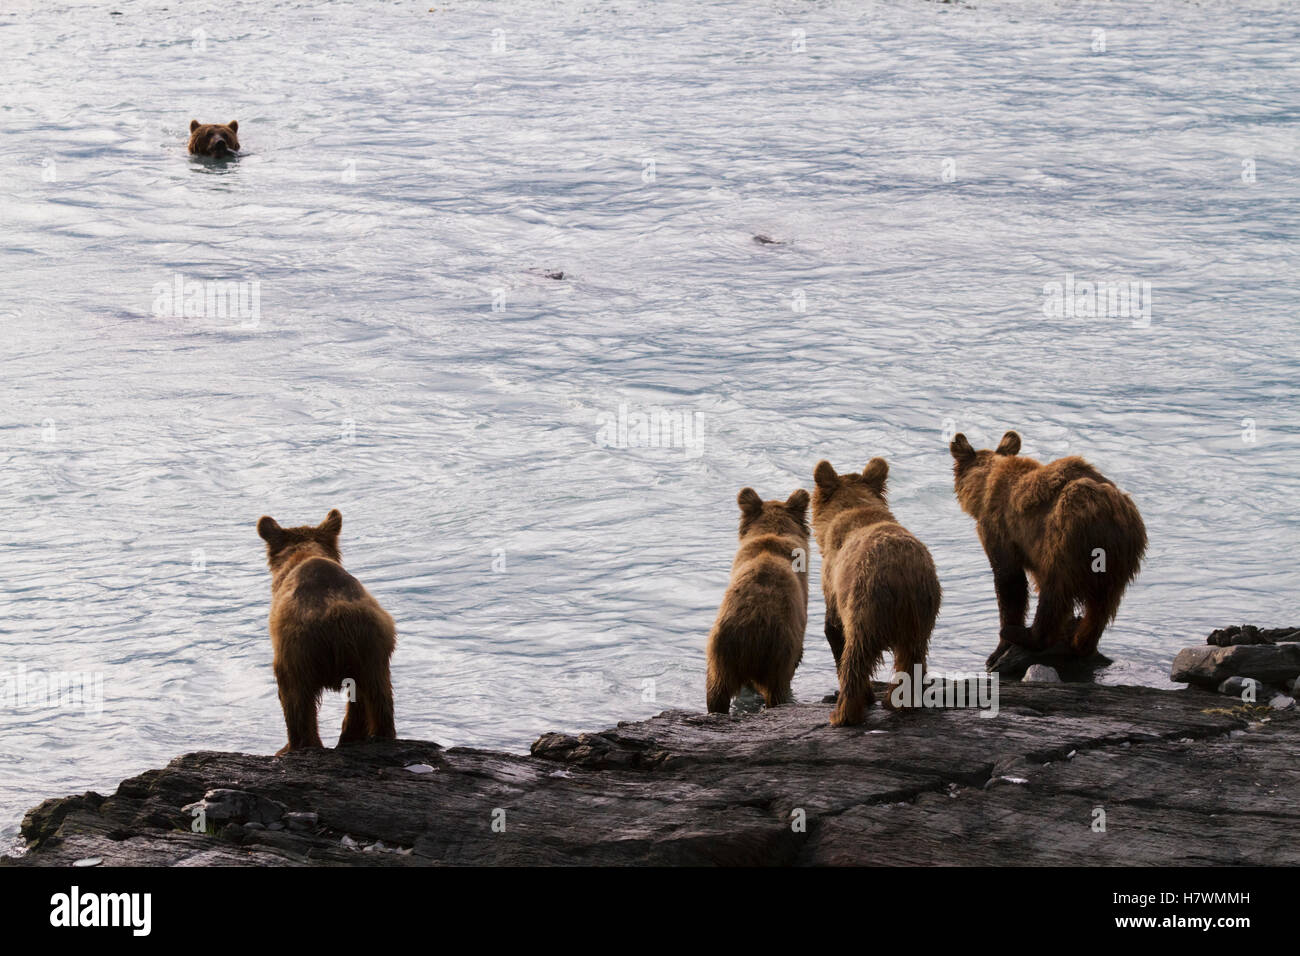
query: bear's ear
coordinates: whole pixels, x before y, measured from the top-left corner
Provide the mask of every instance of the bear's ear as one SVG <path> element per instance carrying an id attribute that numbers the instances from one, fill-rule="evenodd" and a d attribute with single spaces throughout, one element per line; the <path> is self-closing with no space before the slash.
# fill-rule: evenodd
<path id="1" fill-rule="evenodd" d="M 864 469 L 863 474 L 864 483 L 877 494 L 883 496 L 885 492 L 885 488 L 888 471 L 888 464 L 883 458 L 877 457 L 872 459 Z"/>
<path id="2" fill-rule="evenodd" d="M 257 526 L 258 535 L 273 546 L 278 545 L 284 536 L 283 528 L 272 517 L 263 515 L 259 520 Z"/>
<path id="3" fill-rule="evenodd" d="M 192 119 L 189 125 L 189 129 L 191 133 L 195 131 L 201 124 L 195 119 Z"/>
<path id="4" fill-rule="evenodd" d="M 827 460 L 821 460 L 816 466 L 814 472 L 814 481 L 819 487 L 830 490 L 837 486 L 838 481 L 838 477 L 832 465 Z"/>
<path id="5" fill-rule="evenodd" d="M 966 437 L 963 433 L 957 433 L 950 443 L 950 452 L 953 458 L 959 463 L 964 463 L 974 459 L 976 453 Z"/>
<path id="6" fill-rule="evenodd" d="M 806 513 L 810 499 L 809 493 L 803 489 L 798 489 L 791 494 L 785 504 L 787 510 L 800 524 L 804 524 L 806 520 Z"/>
<path id="7" fill-rule="evenodd" d="M 229 128 L 232 132 L 238 132 L 238 123 L 236 120 L 232 120 L 227 124 Z"/>
<path id="8" fill-rule="evenodd" d="M 1007 431 L 1002 438 L 996 450 L 997 455 L 1013 456 L 1019 453 L 1021 446 L 1021 440 L 1019 435 L 1014 431 Z"/>
<path id="9" fill-rule="evenodd" d="M 317 530 L 330 536 L 338 536 L 341 530 L 342 518 L 341 513 L 336 509 L 332 509 L 328 514 L 325 520 L 319 525 Z"/>
<path id="10" fill-rule="evenodd" d="M 748 517 L 752 517 L 758 514 L 762 509 L 762 500 L 755 490 L 749 487 L 745 487 L 739 493 L 737 497 L 737 502 L 742 512 Z"/>

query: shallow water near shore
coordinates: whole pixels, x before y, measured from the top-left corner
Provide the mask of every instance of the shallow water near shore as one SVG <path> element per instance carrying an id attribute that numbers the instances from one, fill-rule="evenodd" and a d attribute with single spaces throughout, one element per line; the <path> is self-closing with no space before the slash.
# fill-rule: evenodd
<path id="1" fill-rule="evenodd" d="M 932 550 L 945 592 L 930 663 L 942 671 L 976 671 L 996 643 L 997 613 L 986 558 L 953 497 L 946 437 L 959 428 L 984 448 L 1014 426 L 1035 458 L 1082 453 L 1137 500 L 1152 540 L 1145 565 L 1100 648 L 1117 661 L 1102 681 L 1167 686 L 1172 655 L 1222 624 L 1295 625 L 1300 353 L 1296 332 L 1300 69 L 1294 8 L 1282 3 L 978 3 L 975 8 L 919 2 L 572 4 L 331 5 L 166 3 L 56 4 L 0 15 L 4 97 L 0 160 L 0 270 L 6 278 L 0 345 L 0 675 L 92 674 L 103 709 L 5 705 L 0 711 L 0 842 L 13 843 L 22 812 L 45 797 L 99 789 L 191 750 L 275 751 L 284 741 L 265 630 L 269 583 L 255 522 L 263 512 L 294 525 L 342 510 L 344 562 L 397 618 L 394 690 L 401 736 L 522 752 L 542 732 L 592 730 L 674 708 L 704 710 L 704 645 L 734 554 L 739 488 L 782 499 L 810 482 L 819 457 L 846 471 L 886 456 L 894 511 Z M 814 555 L 810 624 L 795 696 L 814 701 L 835 687 Z M 1138 284 L 1138 316 L 1052 308 L 1049 285 Z M 184 152 L 189 119 L 239 122 L 244 153 L 230 162 L 195 161 Z M 336 737 L 343 703 L 329 695 L 321 710 L 325 743 Z"/>

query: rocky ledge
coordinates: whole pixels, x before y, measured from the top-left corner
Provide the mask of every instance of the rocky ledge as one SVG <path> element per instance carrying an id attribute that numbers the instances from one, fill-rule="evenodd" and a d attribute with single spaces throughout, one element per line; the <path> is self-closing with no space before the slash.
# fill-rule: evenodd
<path id="1" fill-rule="evenodd" d="M 111 797 L 92 793 L 44 802 L 22 822 L 29 851 L 5 865 L 362 865 L 499 864 L 988 864 L 1005 865 L 1300 864 L 1294 833 L 1300 824 L 1300 716 L 1232 701 L 1204 690 L 1023 683 L 1002 685 L 996 717 L 963 708 L 894 713 L 875 707 L 863 728 L 830 728 L 827 703 L 799 704 L 738 716 L 671 712 L 595 734 L 545 734 L 525 757 L 407 740 L 374 742 L 276 757 L 199 751 L 124 782 Z"/>

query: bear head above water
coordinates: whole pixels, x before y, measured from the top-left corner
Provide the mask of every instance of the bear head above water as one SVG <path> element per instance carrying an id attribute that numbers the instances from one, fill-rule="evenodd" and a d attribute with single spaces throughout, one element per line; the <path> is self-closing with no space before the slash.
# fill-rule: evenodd
<path id="1" fill-rule="evenodd" d="M 233 120 L 226 124 L 202 124 L 192 119 L 190 125 L 190 137 L 188 143 L 188 149 L 190 154 L 220 158 L 228 156 L 238 151 L 240 146 L 237 136 L 238 122 Z"/>

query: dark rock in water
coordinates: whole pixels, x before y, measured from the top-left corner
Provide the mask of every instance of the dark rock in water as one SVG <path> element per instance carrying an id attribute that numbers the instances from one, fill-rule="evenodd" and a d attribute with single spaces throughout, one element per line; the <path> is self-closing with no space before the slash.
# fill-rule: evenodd
<path id="1" fill-rule="evenodd" d="M 770 244 L 780 244 L 780 242 L 764 234 L 758 234 L 753 236 L 753 241 L 761 245 Z"/>
<path id="2" fill-rule="evenodd" d="M 189 754 L 123 783 L 113 796 L 87 795 L 42 803 L 22 823 L 29 851 L 4 865 L 61 866 L 96 857 L 108 865 L 752 864 L 1036 865 L 1300 865 L 1300 844 L 1284 836 L 1295 819 L 1294 795 L 1300 784 L 1300 718 L 1295 709 L 1271 712 L 1266 723 L 1248 723 L 1254 711 L 1200 690 L 1000 682 L 996 717 L 965 708 L 891 713 L 875 705 L 861 728 L 831 728 L 825 704 L 791 704 L 744 716 L 675 712 L 591 734 L 546 734 L 523 756 L 409 741 L 374 741 L 277 757 L 205 752 Z M 239 790 L 292 814 L 315 813 L 318 825 L 308 830 L 239 825 L 239 842 L 190 830 L 183 808 L 237 781 Z M 1091 830 L 1097 806 L 1106 808 L 1109 835 Z M 437 769 L 420 775 L 404 769 L 419 763 Z"/>
<path id="3" fill-rule="evenodd" d="M 1300 628 L 1261 629 L 1251 625 L 1233 626 L 1212 631 L 1207 638 L 1207 644 L 1218 646 L 1226 646 L 1272 644 L 1282 641 L 1300 641 Z"/>
<path id="4" fill-rule="evenodd" d="M 1044 665 L 1056 672 L 1060 680 L 1067 682 L 1094 682 L 1097 671 L 1113 663 L 1111 659 L 1097 652 L 1086 658 L 1079 658 L 1059 645 L 1043 650 L 1032 650 L 1001 640 L 998 647 L 986 662 L 986 670 L 1009 680 L 1022 681 L 1031 666 Z"/>
<path id="5" fill-rule="evenodd" d="M 1300 676 L 1300 642 L 1275 644 L 1235 645 L 1225 647 L 1201 646 L 1184 649 L 1176 655 L 1171 670 L 1171 679 L 1177 682 L 1190 683 L 1214 688 L 1232 676 L 1250 677 L 1266 684 L 1286 685 Z"/>
<path id="6" fill-rule="evenodd" d="M 557 271 L 553 272 L 548 272 L 544 273 L 545 277 L 555 280 L 563 280 L 566 274 L 562 271 Z"/>

